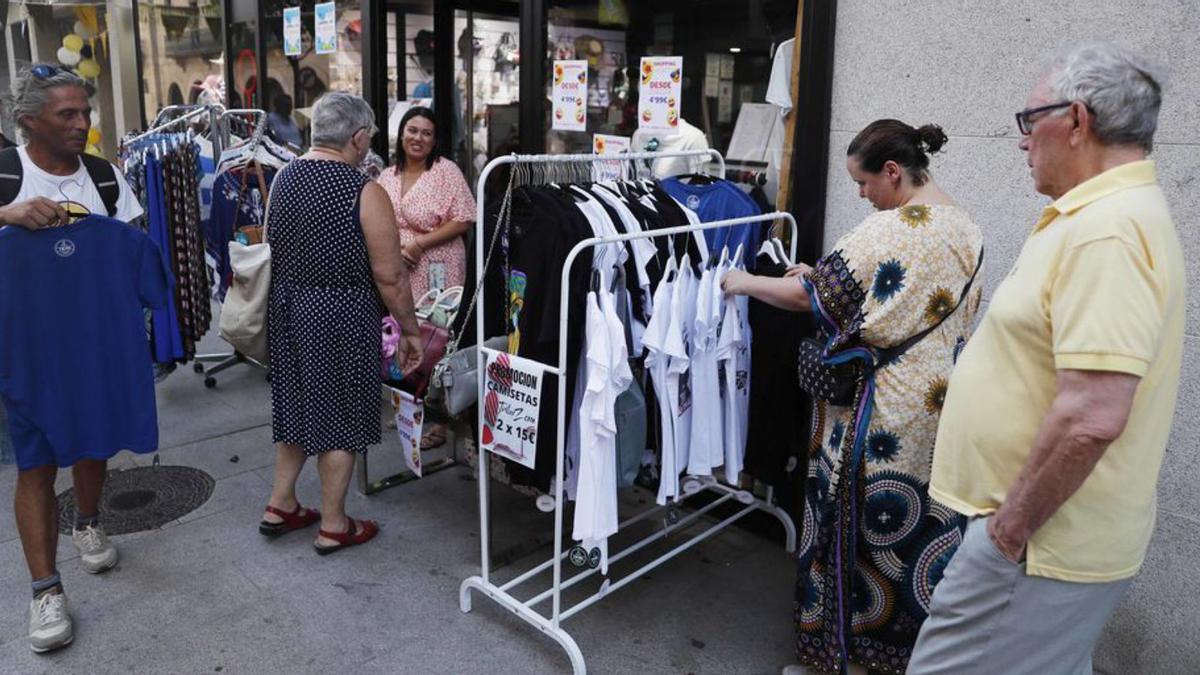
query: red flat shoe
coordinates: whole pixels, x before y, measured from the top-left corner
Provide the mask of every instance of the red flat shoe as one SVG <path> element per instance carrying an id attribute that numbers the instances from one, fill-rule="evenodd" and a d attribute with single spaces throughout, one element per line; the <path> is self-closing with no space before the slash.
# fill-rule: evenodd
<path id="1" fill-rule="evenodd" d="M 296 509 L 290 513 L 285 512 L 270 505 L 266 507 L 265 511 L 281 518 L 283 522 L 273 523 L 264 520 L 259 522 L 259 533 L 269 538 L 275 538 L 292 531 L 306 528 L 320 521 L 321 516 L 318 511 L 306 509 L 298 504 Z"/>
<path id="2" fill-rule="evenodd" d="M 318 530 L 319 536 L 338 542 L 336 546 L 322 546 L 314 543 L 313 547 L 319 555 L 325 556 L 343 549 L 363 544 L 374 538 L 379 532 L 378 522 L 368 520 L 360 521 L 347 517 L 347 530 L 341 533 L 329 532 L 322 529 Z M 361 526 L 361 530 L 356 533 L 357 526 Z"/>

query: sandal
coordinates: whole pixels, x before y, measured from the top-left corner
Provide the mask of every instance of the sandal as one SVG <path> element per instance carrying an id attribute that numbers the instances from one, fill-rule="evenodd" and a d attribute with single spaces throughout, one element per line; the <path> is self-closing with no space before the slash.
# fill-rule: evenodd
<path id="1" fill-rule="evenodd" d="M 427 318 L 434 308 L 437 300 L 441 292 L 440 289 L 430 289 L 414 303 L 414 312 L 419 319 L 423 319 Z"/>
<path id="2" fill-rule="evenodd" d="M 329 532 L 322 529 L 318 531 L 319 536 L 338 542 L 335 546 L 322 546 L 315 543 L 312 545 L 318 554 L 323 556 L 331 554 L 342 549 L 351 547 L 366 543 L 375 537 L 379 531 L 378 523 L 369 520 L 359 521 L 347 517 L 347 530 L 341 533 Z M 361 526 L 361 530 L 356 533 L 357 526 Z"/>
<path id="3" fill-rule="evenodd" d="M 266 512 L 281 517 L 283 522 L 274 523 L 264 520 L 259 523 L 259 533 L 272 539 L 292 531 L 306 528 L 318 522 L 322 516 L 318 511 L 306 509 L 298 504 L 296 508 L 291 514 L 269 505 L 265 508 Z"/>

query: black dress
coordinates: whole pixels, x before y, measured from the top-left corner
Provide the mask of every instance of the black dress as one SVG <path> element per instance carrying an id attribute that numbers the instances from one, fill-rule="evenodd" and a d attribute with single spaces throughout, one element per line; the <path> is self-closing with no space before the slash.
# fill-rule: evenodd
<path id="1" fill-rule="evenodd" d="M 267 234 L 272 260 L 268 315 L 274 441 L 301 445 L 309 456 L 333 449 L 365 452 L 367 446 L 380 443 L 380 357 L 382 305 L 373 278 L 359 214 L 360 194 L 369 180 L 355 168 L 337 161 L 294 160 L 277 175 L 271 193 Z"/>

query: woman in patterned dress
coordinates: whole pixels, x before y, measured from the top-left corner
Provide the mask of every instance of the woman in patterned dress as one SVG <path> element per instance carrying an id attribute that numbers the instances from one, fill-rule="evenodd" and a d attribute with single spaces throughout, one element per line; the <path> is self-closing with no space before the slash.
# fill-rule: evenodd
<path id="1" fill-rule="evenodd" d="M 462 236 L 475 220 L 476 206 L 471 190 L 457 166 L 450 160 L 438 157 L 435 151 L 436 123 L 433 112 L 426 107 L 413 107 L 402 117 L 396 150 L 397 164 L 382 173 L 378 180 L 391 199 L 402 244 L 404 258 L 411 268 L 410 276 L 414 298 L 421 298 L 428 290 L 462 286 L 465 278 L 465 246 Z"/>
<path id="2" fill-rule="evenodd" d="M 844 672 L 903 673 L 936 584 L 965 531 L 965 518 L 928 498 L 928 482 L 939 415 L 953 363 L 969 335 L 981 296 L 981 283 L 976 279 L 961 306 L 958 302 L 981 262 L 982 237 L 978 226 L 930 179 L 928 155 L 938 151 L 948 139 L 939 127 L 930 124 L 917 129 L 896 120 L 879 120 L 866 127 L 848 146 L 847 169 L 864 197 L 878 210 L 845 236 L 812 268 L 797 266 L 782 280 L 733 272 L 724 279 L 726 293 L 750 295 L 780 307 L 813 312 L 827 357 L 852 356 L 876 365 L 873 374 L 860 381 L 852 406 L 838 406 L 816 400 L 801 538 L 795 611 L 801 667 L 790 666 L 784 673 Z M 940 325 L 891 364 L 874 364 L 878 351 L 898 345 L 941 321 Z"/>
<path id="3" fill-rule="evenodd" d="M 268 336 L 271 377 L 273 439 L 277 445 L 274 483 L 268 506 L 259 527 L 262 534 L 273 537 L 321 522 L 313 547 L 322 555 L 369 541 L 378 531 L 377 523 L 348 518 L 344 503 L 356 456 L 380 441 L 380 325 L 385 310 L 399 321 L 405 336 L 397 350 L 400 367 L 408 372 L 421 360 L 421 342 L 390 202 L 383 190 L 357 170 L 376 130 L 370 106 L 360 97 L 336 91 L 318 99 L 312 113 L 312 150 L 283 168 L 274 181 L 266 230 L 272 258 L 268 311 Z M 305 509 L 296 501 L 296 480 L 309 456 L 317 457 L 321 488 L 321 512 Z"/>
<path id="4" fill-rule="evenodd" d="M 397 164 L 382 173 L 377 180 L 391 199 L 401 240 L 404 259 L 409 266 L 413 298 L 421 299 L 431 288 L 440 290 L 464 285 L 466 256 L 463 236 L 475 219 L 476 205 L 471 191 L 458 167 L 450 160 L 438 157 L 436 151 L 436 121 L 432 109 L 416 106 L 407 111 L 401 120 L 396 150 Z M 438 447 L 445 443 L 445 428 L 437 424 L 428 424 L 422 442 L 422 449 Z"/>

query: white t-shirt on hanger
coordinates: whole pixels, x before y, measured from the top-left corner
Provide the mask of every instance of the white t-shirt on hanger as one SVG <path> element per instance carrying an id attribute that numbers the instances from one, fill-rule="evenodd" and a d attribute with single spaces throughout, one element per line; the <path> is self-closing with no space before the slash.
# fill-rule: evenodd
<path id="1" fill-rule="evenodd" d="M 644 339 L 646 353 L 645 366 L 650 375 L 658 401 L 661 433 L 661 467 L 660 484 L 657 496 L 657 503 L 663 505 L 678 495 L 679 481 L 679 470 L 675 462 L 676 453 L 675 446 L 673 407 L 668 392 L 668 370 L 671 357 L 667 350 L 674 285 L 675 262 L 672 258 L 654 296 L 656 310 L 648 323 Z"/>
<path id="2" fill-rule="evenodd" d="M 586 321 L 587 325 L 586 342 L 587 380 L 578 384 L 584 390 L 580 411 L 581 450 L 578 468 L 578 484 L 573 524 L 573 539 L 586 542 L 596 537 L 596 511 L 601 501 L 604 485 L 603 457 L 608 447 L 615 455 L 615 414 L 612 407 L 604 405 L 608 399 L 607 390 L 611 382 L 610 366 L 611 350 L 607 325 L 595 291 L 590 291 L 587 298 Z"/>
<path id="3" fill-rule="evenodd" d="M 724 309 L 718 347 L 718 353 L 721 370 L 723 400 L 723 446 L 726 483 L 737 486 L 743 466 L 748 426 L 750 374 L 750 331 L 748 319 L 748 298 L 744 296 L 728 296 L 723 298 Z M 742 266 L 743 250 L 740 245 L 733 259 L 722 265 L 720 276 Z"/>
<path id="4" fill-rule="evenodd" d="M 694 414 L 692 420 L 688 473 L 699 476 L 711 476 L 714 468 L 724 463 L 722 419 L 717 344 L 721 308 L 719 283 L 717 283 L 717 268 L 706 268 L 702 274 L 697 291 L 691 358 Z"/>
<path id="5" fill-rule="evenodd" d="M 691 266 L 689 257 L 686 253 L 680 263 L 676 282 L 673 287 L 667 337 L 667 352 L 670 357 L 667 380 L 667 395 L 672 408 L 672 415 L 675 434 L 675 467 L 680 470 L 688 465 L 691 436 L 691 423 L 693 399 L 690 378 L 689 346 L 695 309 L 695 289 L 697 285 Z"/>

